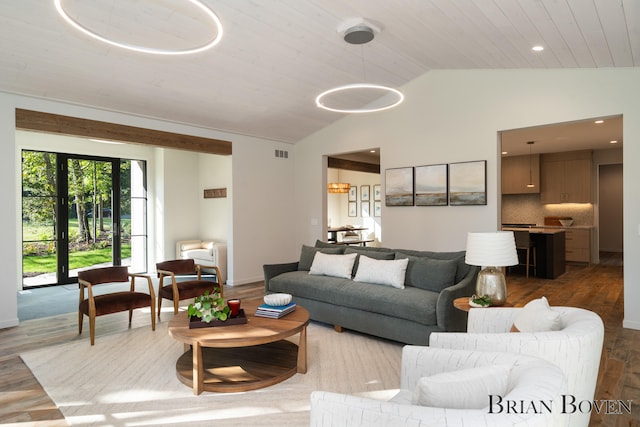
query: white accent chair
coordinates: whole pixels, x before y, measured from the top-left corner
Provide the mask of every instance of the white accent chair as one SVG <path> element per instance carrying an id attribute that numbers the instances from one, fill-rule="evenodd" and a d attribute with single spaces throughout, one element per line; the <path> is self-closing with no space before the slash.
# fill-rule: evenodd
<path id="1" fill-rule="evenodd" d="M 567 394 L 576 397 L 575 405 L 584 400 L 593 401 L 603 345 L 604 329 L 602 319 L 595 313 L 581 308 L 556 306 L 551 308 L 560 312 L 563 326 L 560 331 L 538 332 L 510 332 L 512 326 L 520 308 L 472 308 L 469 313 L 467 333 L 434 333 L 430 335 L 429 345 L 434 348 L 510 352 L 534 356 L 550 361 L 561 368 L 567 379 Z M 590 413 L 577 412 L 563 415 L 561 424 L 573 427 L 588 426 L 590 418 Z"/>
<path id="2" fill-rule="evenodd" d="M 485 367 L 499 365 L 513 365 L 509 374 L 508 387 L 503 399 L 530 402 L 554 402 L 551 407 L 555 412 L 566 386 L 565 378 L 560 368 L 539 358 L 512 353 L 440 349 L 423 346 L 404 346 L 402 354 L 402 361 L 400 391 L 389 402 L 351 395 L 319 391 L 311 392 L 311 427 L 368 426 L 403 427 L 407 426 L 452 427 L 485 426 L 542 426 L 547 427 L 553 425 L 554 414 L 544 411 L 518 414 L 504 410 L 500 413 L 496 405 L 490 414 L 489 405 L 481 409 L 450 409 L 412 404 L 412 396 L 420 378 L 447 372 L 476 368 L 481 371 Z"/>
<path id="3" fill-rule="evenodd" d="M 227 246 L 221 243 L 217 243 L 211 240 L 185 240 L 176 242 L 176 259 L 193 259 L 195 263 L 200 265 L 206 270 L 207 267 L 218 267 L 221 274 L 219 281 L 220 284 L 226 283 L 227 271 Z"/>

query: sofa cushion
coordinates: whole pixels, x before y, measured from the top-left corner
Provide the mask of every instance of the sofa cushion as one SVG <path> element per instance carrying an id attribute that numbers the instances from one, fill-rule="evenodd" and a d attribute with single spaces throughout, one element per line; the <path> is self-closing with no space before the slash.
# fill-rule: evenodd
<path id="1" fill-rule="evenodd" d="M 465 251 L 451 252 L 444 252 L 422 251 L 406 249 L 397 249 L 396 251 L 404 254 L 421 258 L 428 258 L 442 260 L 446 260 L 455 259 L 457 262 L 457 268 L 455 282 L 460 282 L 467 274 L 470 268 L 479 268 L 477 267 L 473 267 L 465 263 Z"/>
<path id="2" fill-rule="evenodd" d="M 206 259 L 213 260 L 213 256 L 211 250 L 207 249 L 194 249 L 192 250 L 188 250 L 183 252 L 183 256 L 190 258 Z"/>
<path id="3" fill-rule="evenodd" d="M 316 252 L 314 259 L 309 272 L 310 275 L 322 275 L 349 279 L 352 277 L 353 265 L 357 255 L 355 254 L 327 254 L 320 252 Z"/>
<path id="4" fill-rule="evenodd" d="M 356 282 L 346 279 L 324 276 L 309 275 L 306 271 L 293 271 L 279 275 L 269 280 L 269 292 L 292 293 L 295 302 L 296 297 L 320 301 L 338 306 L 373 312 L 412 321 L 426 325 L 436 325 L 436 307 L 439 294 L 413 287 L 408 287 L 402 290 L 386 286 L 375 286 L 369 283 Z"/>
<path id="5" fill-rule="evenodd" d="M 395 288 L 404 289 L 405 275 L 407 269 L 408 259 L 389 260 L 379 260 L 371 258 L 365 255 L 359 255 L 359 265 L 355 276 L 353 280 L 357 282 L 363 282 L 391 286 Z"/>
<path id="6" fill-rule="evenodd" d="M 408 265 L 405 280 L 406 285 L 436 292 L 440 292 L 444 289 L 456 283 L 457 259 L 440 260 L 427 257 L 417 257 L 405 254 L 401 252 L 396 252 L 395 259 L 408 259 Z"/>
<path id="7" fill-rule="evenodd" d="M 365 255 L 370 258 L 380 260 L 391 260 L 395 259 L 395 252 L 390 250 L 370 250 L 373 248 L 363 247 L 355 247 L 347 246 L 344 251 L 345 254 L 351 253 L 355 253 L 359 255 Z M 359 256 L 355 261 L 353 275 L 355 276 L 358 268 Z M 374 249 L 380 249 L 379 247 Z"/>
<path id="8" fill-rule="evenodd" d="M 298 269 L 299 270 L 309 271 L 313 262 L 316 252 L 320 252 L 328 254 L 340 254 L 344 253 L 344 247 L 334 245 L 330 247 L 323 248 L 319 248 L 302 245 Z"/>
<path id="9" fill-rule="evenodd" d="M 432 407 L 455 409 L 481 409 L 489 406 L 489 395 L 505 396 L 508 388 L 509 375 L 512 367 L 511 365 L 494 365 L 440 373 L 430 376 L 420 378 L 415 388 L 412 400 L 413 404 Z"/>

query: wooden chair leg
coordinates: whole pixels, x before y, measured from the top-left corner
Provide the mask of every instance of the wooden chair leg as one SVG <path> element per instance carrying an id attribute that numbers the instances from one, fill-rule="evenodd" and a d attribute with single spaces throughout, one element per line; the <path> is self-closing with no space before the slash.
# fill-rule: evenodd
<path id="1" fill-rule="evenodd" d="M 90 331 L 90 342 L 93 347 L 95 340 L 95 316 L 91 316 L 89 317 Z"/>
<path id="2" fill-rule="evenodd" d="M 129 327 L 131 327 L 132 319 L 133 309 L 130 309 L 129 312 Z"/>
<path id="3" fill-rule="evenodd" d="M 158 319 L 160 319 L 162 303 L 163 298 L 161 297 L 163 296 L 159 296 L 158 299 L 158 308 L 157 306 L 158 312 Z"/>
<path id="4" fill-rule="evenodd" d="M 155 303 L 154 305 L 153 302 L 150 305 L 151 317 L 152 331 L 155 331 L 156 322 L 155 309 Z"/>
<path id="5" fill-rule="evenodd" d="M 179 310 L 179 300 L 174 300 L 174 315 L 177 315 Z"/>
<path id="6" fill-rule="evenodd" d="M 80 311 L 78 311 L 78 325 L 79 335 L 83 334 L 82 333 L 83 325 L 83 313 Z"/>
<path id="7" fill-rule="evenodd" d="M 530 277 L 529 276 L 529 271 L 530 263 L 529 265 L 530 255 L 530 250 L 528 247 L 526 250 L 526 260 L 525 264 L 526 268 L 526 278 Z"/>

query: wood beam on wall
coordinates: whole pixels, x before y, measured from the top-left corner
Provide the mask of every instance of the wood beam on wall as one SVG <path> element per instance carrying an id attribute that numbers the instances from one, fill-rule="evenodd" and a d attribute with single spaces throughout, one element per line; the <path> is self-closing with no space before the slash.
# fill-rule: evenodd
<path id="1" fill-rule="evenodd" d="M 331 168 L 361 172 L 380 174 L 380 164 L 375 164 L 356 161 L 348 160 L 332 157 L 328 157 L 328 161 L 327 166 Z"/>
<path id="2" fill-rule="evenodd" d="M 105 122 L 22 109 L 16 109 L 16 129 L 28 130 L 113 141 L 126 142 L 175 149 L 221 155 L 232 155 L 232 143 L 228 141 L 174 133 Z"/>

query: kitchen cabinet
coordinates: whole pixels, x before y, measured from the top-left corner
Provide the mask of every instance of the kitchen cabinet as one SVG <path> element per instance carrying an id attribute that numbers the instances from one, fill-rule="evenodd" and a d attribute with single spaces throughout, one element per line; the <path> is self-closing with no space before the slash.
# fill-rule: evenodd
<path id="1" fill-rule="evenodd" d="M 592 163 L 592 154 L 590 150 L 585 151 L 567 152 L 559 153 L 543 154 L 541 158 L 541 197 L 541 203 L 545 204 L 562 203 L 591 203 Z"/>
<path id="2" fill-rule="evenodd" d="M 517 156 L 503 157 L 501 160 L 501 184 L 502 194 L 525 194 L 540 193 L 540 154 L 535 154 L 531 156 Z M 534 187 L 527 187 L 529 183 L 534 183 Z"/>
<path id="3" fill-rule="evenodd" d="M 583 262 L 590 263 L 590 254 L 591 230 L 588 228 L 577 229 L 579 228 L 566 228 L 565 233 L 566 238 L 565 247 L 566 261 Z"/>

